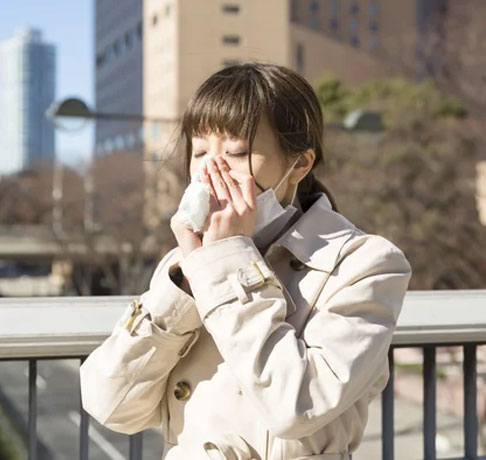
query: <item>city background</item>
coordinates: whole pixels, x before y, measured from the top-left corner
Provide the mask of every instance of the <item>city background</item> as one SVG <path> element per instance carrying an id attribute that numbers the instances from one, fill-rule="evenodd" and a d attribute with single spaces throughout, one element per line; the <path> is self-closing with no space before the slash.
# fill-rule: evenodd
<path id="1" fill-rule="evenodd" d="M 486 290 L 486 63 L 486 2 L 477 0 L 81 0 L 77 2 L 18 0 L 0 15 L 0 297 L 5 299 L 137 295 L 145 291 L 158 260 L 176 244 L 168 224 L 187 185 L 178 135 L 179 122 L 190 97 L 207 76 L 221 68 L 252 60 L 288 66 L 306 77 L 314 87 L 325 116 L 325 162 L 314 172 L 334 196 L 340 213 L 366 232 L 383 235 L 403 249 L 413 268 L 410 291 Z M 39 363 L 39 458 L 76 458 L 77 446 L 77 364 L 65 359 Z M 443 458 L 459 456 L 462 448 L 462 348 L 450 345 L 438 348 L 437 408 L 441 422 L 435 442 Z M 0 459 L 25 458 L 27 414 L 27 362 L 0 361 Z M 422 354 L 418 349 L 404 348 L 395 352 L 396 442 L 410 443 L 420 439 L 422 421 Z M 94 458 L 124 458 L 127 440 L 94 423 L 90 433 Z M 486 349 L 477 347 L 479 449 L 486 455 Z M 369 428 L 355 460 L 376 458 L 379 447 L 379 405 L 371 409 Z M 146 436 L 147 458 L 157 458 L 162 442 L 156 429 Z M 397 459 L 420 458 L 420 449 L 397 450 Z"/>

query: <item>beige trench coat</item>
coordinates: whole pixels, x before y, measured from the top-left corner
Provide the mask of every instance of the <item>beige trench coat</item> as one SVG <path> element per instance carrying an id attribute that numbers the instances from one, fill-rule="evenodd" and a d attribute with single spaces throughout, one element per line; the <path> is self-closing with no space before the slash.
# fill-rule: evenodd
<path id="1" fill-rule="evenodd" d="M 389 377 L 387 353 L 411 274 L 411 267 L 402 251 L 384 237 L 365 233 L 333 209 L 323 193 L 307 212 L 271 245 L 263 258 L 250 237 L 236 236 L 217 241 L 195 250 L 182 261 L 180 248 L 174 248 L 160 262 L 151 279 L 149 290 L 141 295 L 141 309 L 127 308 L 110 335 L 82 364 L 80 374 L 83 407 L 99 422 L 115 431 L 129 433 L 161 425 L 166 447 L 164 460 L 233 459 L 237 460 L 344 459 L 349 457 L 329 453 L 351 453 L 359 446 L 367 420 L 369 402 L 383 391 Z M 191 286 L 192 296 L 180 289 L 169 276 L 179 263 Z"/>

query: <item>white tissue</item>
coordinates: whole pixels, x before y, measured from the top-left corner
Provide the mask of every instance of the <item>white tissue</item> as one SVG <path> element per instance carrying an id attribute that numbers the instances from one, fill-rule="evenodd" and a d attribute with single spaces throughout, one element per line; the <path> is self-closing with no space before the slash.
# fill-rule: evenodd
<path id="1" fill-rule="evenodd" d="M 185 190 L 178 208 L 181 221 L 186 227 L 191 229 L 195 232 L 200 232 L 202 229 L 209 213 L 210 205 L 210 185 L 199 181 L 200 173 L 205 163 L 211 156 L 207 156 L 200 166 L 192 181 Z"/>

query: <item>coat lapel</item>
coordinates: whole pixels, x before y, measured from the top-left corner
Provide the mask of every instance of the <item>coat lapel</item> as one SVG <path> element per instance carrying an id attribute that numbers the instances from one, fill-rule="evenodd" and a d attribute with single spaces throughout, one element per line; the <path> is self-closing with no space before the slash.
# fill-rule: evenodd
<path id="1" fill-rule="evenodd" d="M 341 250 L 345 243 L 359 230 L 343 216 L 333 210 L 327 196 L 323 193 L 307 212 L 279 238 L 271 246 L 286 248 L 290 253 L 288 257 L 295 257 L 312 270 L 293 271 L 286 263 L 279 267 L 279 275 L 285 288 L 284 292 L 287 302 L 287 317 L 292 316 L 291 321 L 298 331 L 302 329 L 316 301 L 325 282 L 339 261 Z"/>
<path id="2" fill-rule="evenodd" d="M 324 192 L 320 197 L 296 223 L 274 242 L 274 246 L 282 246 L 286 248 L 297 258 L 312 269 L 330 273 L 336 265 L 341 249 L 358 229 L 342 215 L 332 210 L 331 203 Z"/>

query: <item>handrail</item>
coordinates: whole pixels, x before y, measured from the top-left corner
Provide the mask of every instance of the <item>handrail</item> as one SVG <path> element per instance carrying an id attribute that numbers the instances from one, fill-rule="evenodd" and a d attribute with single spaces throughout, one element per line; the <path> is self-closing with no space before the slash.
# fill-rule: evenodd
<path id="1" fill-rule="evenodd" d="M 28 298 L 0 298 L 0 359 L 13 359 L 51 357 L 79 357 L 86 356 L 100 344 L 111 332 L 116 322 L 135 296 L 102 296 L 98 297 L 50 297 Z M 402 310 L 392 342 L 394 346 L 415 346 L 425 344 L 486 343 L 486 290 L 442 290 L 438 291 L 410 291 L 406 294 Z"/>

